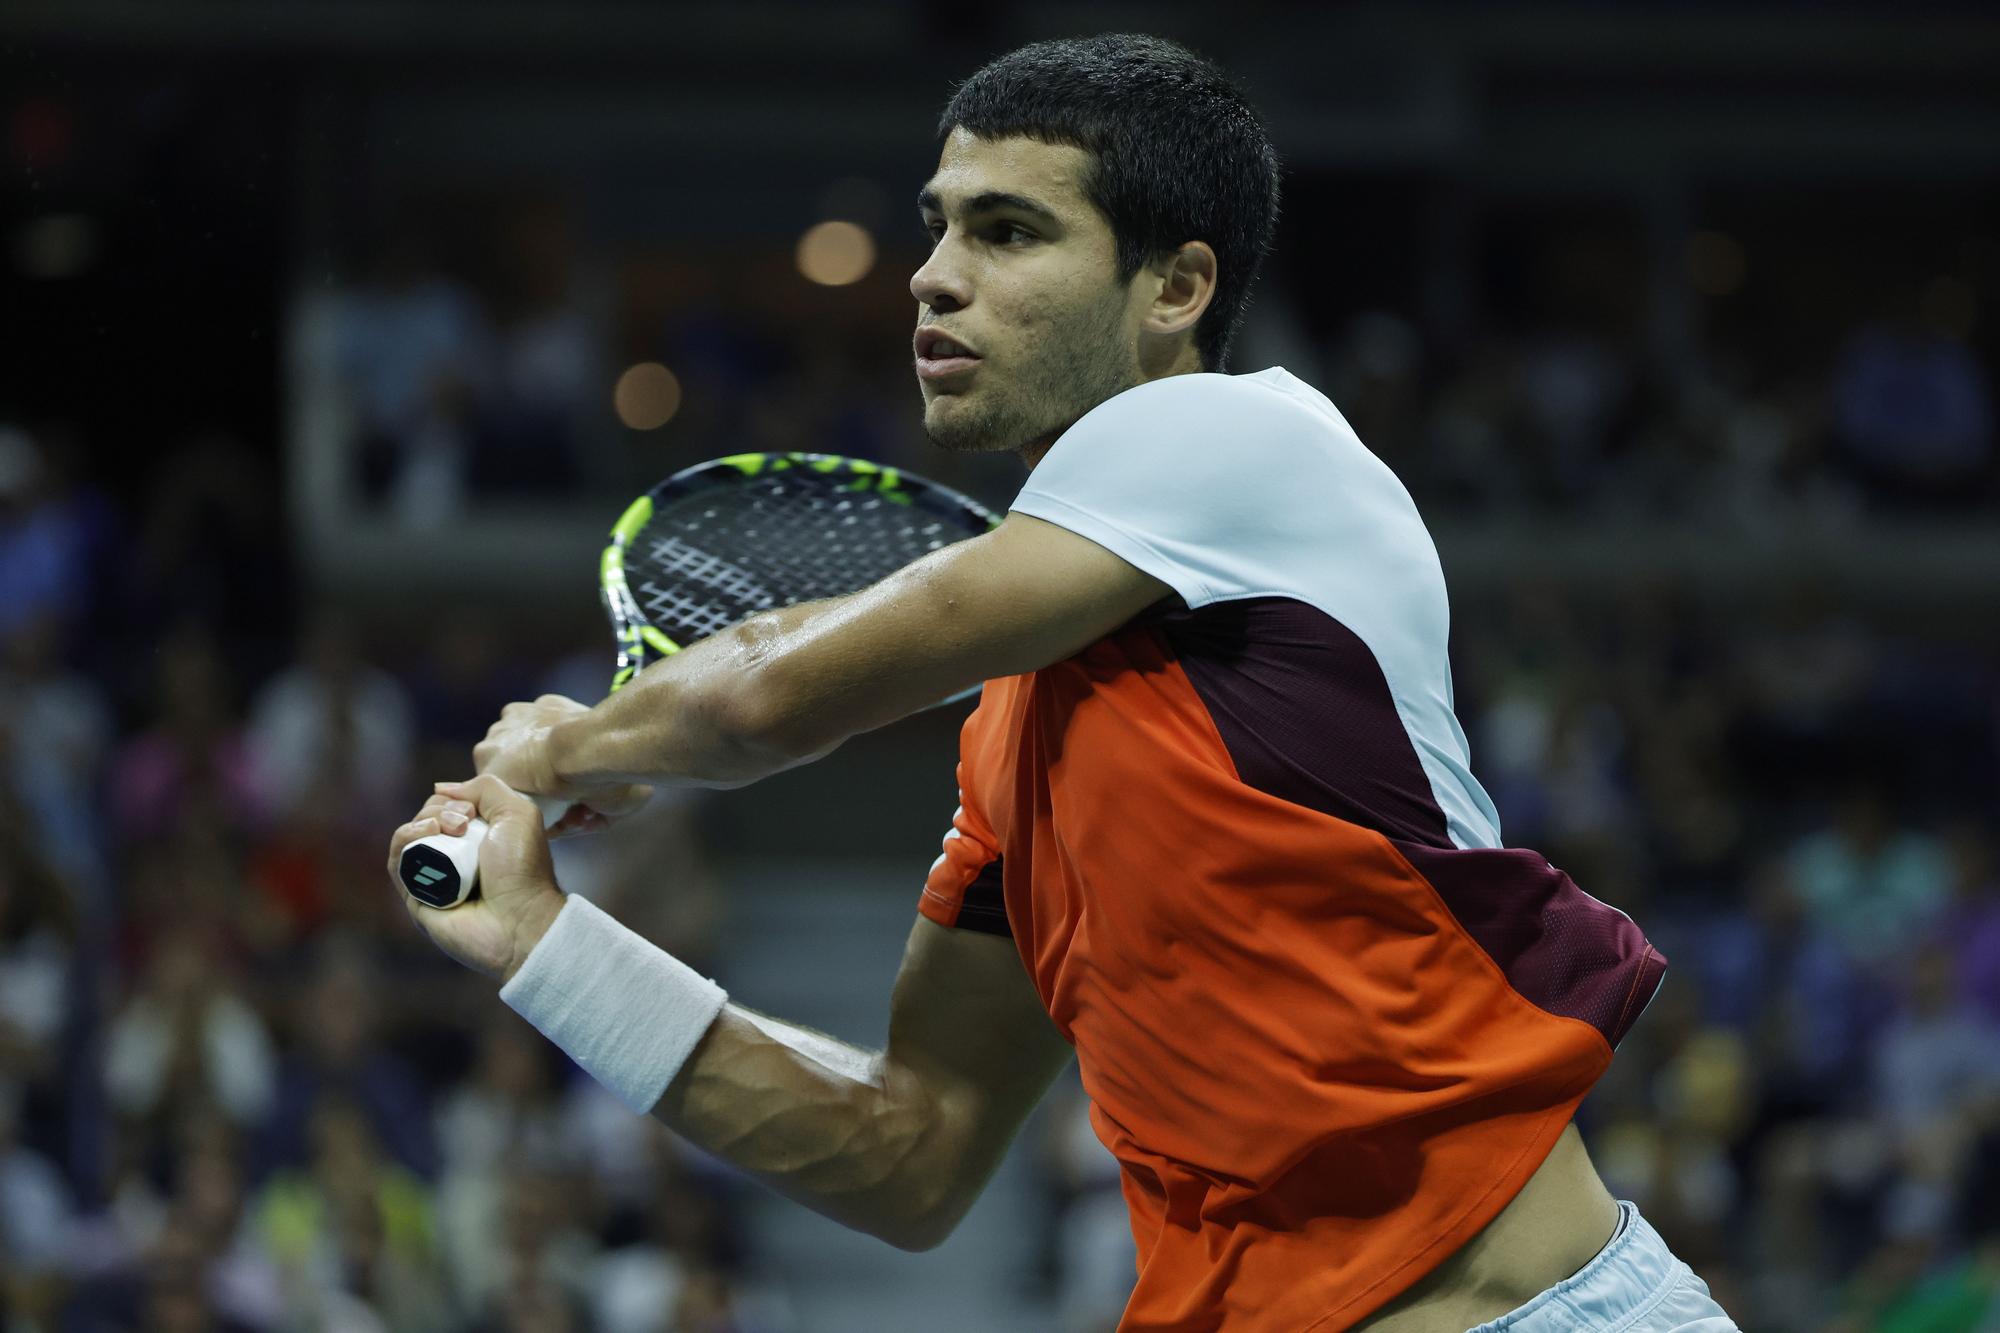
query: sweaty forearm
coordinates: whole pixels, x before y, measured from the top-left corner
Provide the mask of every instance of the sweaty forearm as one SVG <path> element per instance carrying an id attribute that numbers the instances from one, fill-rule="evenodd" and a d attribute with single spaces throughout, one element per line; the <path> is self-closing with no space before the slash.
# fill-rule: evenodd
<path id="1" fill-rule="evenodd" d="M 946 1069 L 922 1078 L 910 1063 L 846 1045 L 822 1034 L 729 1004 L 721 988 L 574 895 L 526 943 L 525 952 L 504 971 L 500 997 L 635 1112 L 648 1111 L 686 1138 L 835 1220 L 911 1249 L 940 1240 L 985 1177 L 967 1170 L 979 1099 Z"/>
<path id="2" fill-rule="evenodd" d="M 786 1195 L 845 1225 L 913 1250 L 936 1243 L 956 1215 L 954 1182 L 959 1153 L 949 1101 L 880 1055 L 846 1045 L 822 1034 L 731 1005 L 716 1020 L 651 1113 L 666 1126 Z"/>
<path id="3" fill-rule="evenodd" d="M 593 708 L 553 727 L 548 734 L 548 757 L 555 778 L 567 787 L 644 782 L 723 787 L 741 785 L 804 761 L 772 722 L 785 706 L 769 680 L 771 659 L 783 634 L 810 615 L 812 607 L 800 606 L 756 617 L 655 664 Z"/>
<path id="4" fill-rule="evenodd" d="M 940 1242 L 982 1188 L 1025 1116 L 1070 1056 L 1069 1046 L 1052 1026 L 1010 940 L 916 921 L 896 980 L 886 1052 L 865 1052 L 819 1033 L 729 1004 L 721 988 L 577 896 L 560 900 L 551 881 L 529 893 L 561 904 L 549 919 L 518 933 L 499 996 L 636 1113 L 649 1112 L 688 1139 L 828 1217 L 912 1250 Z M 520 801 L 518 819 L 532 821 L 532 809 Z"/>

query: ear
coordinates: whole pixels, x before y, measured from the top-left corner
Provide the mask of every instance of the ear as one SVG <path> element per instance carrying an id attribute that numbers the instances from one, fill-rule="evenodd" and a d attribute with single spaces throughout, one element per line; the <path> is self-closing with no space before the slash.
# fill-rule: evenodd
<path id="1" fill-rule="evenodd" d="M 1141 325 L 1145 332 L 1158 335 L 1170 335 L 1192 330 L 1214 297 L 1217 275 L 1217 260 L 1208 243 L 1192 240 L 1155 263 L 1153 270 L 1161 279 L 1161 285 Z"/>

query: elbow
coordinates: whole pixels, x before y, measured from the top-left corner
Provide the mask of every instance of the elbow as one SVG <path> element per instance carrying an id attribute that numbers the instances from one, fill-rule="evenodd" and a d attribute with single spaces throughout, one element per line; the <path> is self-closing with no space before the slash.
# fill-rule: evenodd
<path id="1" fill-rule="evenodd" d="M 881 1237 L 897 1248 L 913 1253 L 937 1249 L 952 1235 L 977 1198 L 984 1184 L 984 1174 L 967 1174 L 963 1157 L 955 1152 L 945 1160 L 950 1163 L 914 1179 L 906 1177 L 898 1194 L 895 1225 Z"/>
<path id="2" fill-rule="evenodd" d="M 759 652 L 753 644 L 724 679 L 717 681 L 709 712 L 713 724 L 726 748 L 751 777 L 758 777 L 811 760 L 833 748 L 845 735 L 829 734 L 824 710 L 811 701 L 799 671 L 779 654 Z"/>
<path id="3" fill-rule="evenodd" d="M 955 1231 L 966 1210 L 964 1204 L 953 1201 L 949 1205 L 911 1214 L 898 1220 L 895 1225 L 879 1229 L 875 1234 L 897 1249 L 913 1253 L 925 1252 L 937 1248 Z"/>
<path id="4" fill-rule="evenodd" d="M 887 1205 L 879 1215 L 881 1222 L 872 1233 L 898 1249 L 913 1253 L 933 1250 L 949 1239 L 976 1199 L 984 1180 L 969 1179 L 961 1169 L 964 1159 L 954 1152 L 933 1160 L 923 1169 L 901 1174 L 892 1193 L 881 1196 Z"/>
<path id="5" fill-rule="evenodd" d="M 934 1234 L 908 1224 L 898 1224 L 872 1228 L 872 1235 L 899 1250 L 909 1253 L 921 1253 L 935 1248 L 944 1238 L 944 1234 Z"/>
<path id="6" fill-rule="evenodd" d="M 812 759 L 826 747 L 815 744 L 811 729 L 802 722 L 799 708 L 775 673 L 762 668 L 745 671 L 727 682 L 709 707 L 709 718 L 720 749 L 726 756 L 727 777 L 748 782 Z"/>

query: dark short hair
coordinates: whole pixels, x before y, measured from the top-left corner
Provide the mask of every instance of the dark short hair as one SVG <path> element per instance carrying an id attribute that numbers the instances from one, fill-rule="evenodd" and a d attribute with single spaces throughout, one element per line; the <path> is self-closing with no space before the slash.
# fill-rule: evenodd
<path id="1" fill-rule="evenodd" d="M 1085 149 L 1094 159 L 1083 183 L 1087 197 L 1108 219 L 1115 240 L 1120 281 L 1129 281 L 1146 262 L 1191 241 L 1205 241 L 1217 255 L 1218 271 L 1215 295 L 1194 332 L 1204 368 L 1221 371 L 1248 302 L 1251 286 L 1274 232 L 1279 202 L 1279 161 L 1257 113 L 1215 64 L 1170 41 L 1143 34 L 1106 34 L 1030 44 L 999 57 L 960 84 L 939 119 L 940 141 L 959 127 L 984 140 L 1018 136 Z"/>

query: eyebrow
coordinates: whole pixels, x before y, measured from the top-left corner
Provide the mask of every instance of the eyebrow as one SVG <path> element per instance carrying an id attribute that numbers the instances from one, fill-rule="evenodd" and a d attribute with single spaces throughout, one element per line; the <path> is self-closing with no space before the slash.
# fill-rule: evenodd
<path id="1" fill-rule="evenodd" d="M 1010 210 L 1028 215 L 1053 226 L 1061 226 L 1061 220 L 1052 210 L 1028 197 L 1008 192 L 988 191 L 970 197 L 963 201 L 963 211 L 973 214 Z M 927 186 L 918 194 L 917 205 L 921 211 L 940 213 L 945 212 L 939 195 Z"/>

